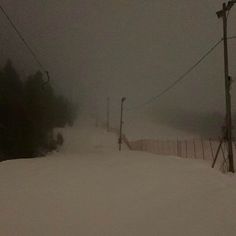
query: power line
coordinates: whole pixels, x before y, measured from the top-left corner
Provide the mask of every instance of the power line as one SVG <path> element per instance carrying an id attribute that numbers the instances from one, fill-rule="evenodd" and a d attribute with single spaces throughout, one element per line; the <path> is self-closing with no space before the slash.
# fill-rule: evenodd
<path id="1" fill-rule="evenodd" d="M 36 62 L 39 66 L 45 73 L 48 79 L 49 82 L 49 72 L 48 72 L 40 61 L 38 57 L 32 48 L 23 36 L 19 29 L 16 26 L 9 16 L 4 8 L 0 5 L 0 8 L 2 12 L 14 30 L 25 46 L 31 54 L 33 58 L 34 58 Z"/>
<path id="2" fill-rule="evenodd" d="M 231 40 L 232 39 L 236 39 L 236 36 L 230 36 L 232 37 L 227 37 L 227 39 Z"/>
<path id="3" fill-rule="evenodd" d="M 223 39 L 221 39 L 211 47 L 198 61 L 185 72 L 172 83 L 166 88 L 155 96 L 152 97 L 147 100 L 143 103 L 134 107 L 126 109 L 129 111 L 133 110 L 138 109 L 151 103 L 158 99 L 162 96 L 164 95 L 177 85 L 179 83 L 187 77 L 187 75 L 191 73 L 206 57 L 213 52 L 216 47 L 221 43 Z"/>

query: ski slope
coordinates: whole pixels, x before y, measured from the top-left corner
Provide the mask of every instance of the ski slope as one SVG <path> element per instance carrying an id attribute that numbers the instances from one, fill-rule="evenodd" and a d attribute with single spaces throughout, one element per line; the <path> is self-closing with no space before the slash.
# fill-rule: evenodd
<path id="1" fill-rule="evenodd" d="M 236 179 L 234 175 L 224 175 L 216 170 L 212 170 L 206 163 L 195 160 L 189 160 L 172 157 L 154 155 L 145 153 L 128 151 L 125 147 L 121 153 L 117 152 L 117 137 L 100 129 L 87 128 L 83 125 L 64 130 L 65 143 L 59 152 L 55 152 L 44 158 L 15 160 L 0 163 L 0 236 L 73 236 L 77 235 L 86 236 L 160 236 L 164 235 L 213 236 L 228 236 L 236 235 Z"/>

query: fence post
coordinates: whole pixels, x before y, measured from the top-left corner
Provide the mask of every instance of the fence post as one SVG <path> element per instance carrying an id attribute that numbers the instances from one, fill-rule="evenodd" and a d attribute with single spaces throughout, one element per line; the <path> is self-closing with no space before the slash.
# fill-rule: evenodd
<path id="1" fill-rule="evenodd" d="M 188 153 L 187 144 L 187 140 L 185 140 L 185 150 L 186 158 L 188 158 Z"/>
<path id="2" fill-rule="evenodd" d="M 180 150 L 178 137 L 176 143 L 177 156 L 180 157 Z"/>
<path id="3" fill-rule="evenodd" d="M 196 146 L 195 139 L 193 139 L 193 143 L 194 151 L 194 158 L 196 159 L 197 158 L 196 153 Z"/>
<path id="4" fill-rule="evenodd" d="M 221 167 L 223 172 L 224 170 L 225 172 L 224 168 L 225 166 L 227 171 L 228 168 L 227 159 L 226 159 L 224 150 L 222 146 L 221 145 L 221 149 L 223 156 L 223 162 Z M 226 144 L 224 141 L 223 145 L 224 143 L 224 148 L 225 146 L 227 150 Z"/>
<path id="5" fill-rule="evenodd" d="M 203 156 L 203 160 L 205 160 L 205 156 L 204 143 L 202 138 L 201 138 L 202 152 Z"/>
<path id="6" fill-rule="evenodd" d="M 211 139 L 209 139 L 209 142 L 211 150 L 212 159 L 214 159 L 214 154 L 212 144 Z"/>
<path id="7" fill-rule="evenodd" d="M 182 157 L 182 141 L 183 140 L 179 141 L 180 153 L 180 157 Z"/>

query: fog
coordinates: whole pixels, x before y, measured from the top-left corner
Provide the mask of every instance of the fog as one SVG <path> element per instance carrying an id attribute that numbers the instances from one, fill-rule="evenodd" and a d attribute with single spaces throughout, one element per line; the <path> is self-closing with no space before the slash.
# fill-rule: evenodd
<path id="1" fill-rule="evenodd" d="M 148 105 L 135 108 L 167 87 L 190 67 L 210 48 L 222 37 L 222 20 L 217 18 L 215 12 L 219 10 L 223 1 L 217 0 L 198 1 L 182 0 L 177 1 L 169 0 L 164 1 L 152 0 L 99 0 L 71 0 L 67 1 L 45 0 L 27 0 L 23 1 L 11 0 L 3 0 L 2 4 L 27 40 L 32 46 L 42 62 L 50 73 L 52 84 L 56 87 L 58 92 L 63 93 L 79 106 L 81 113 L 98 113 L 101 118 L 105 118 L 106 99 L 109 95 L 111 102 L 111 115 L 114 120 L 119 114 L 120 97 L 127 96 L 125 106 L 128 110 L 126 116 L 131 121 L 142 115 L 161 122 L 184 129 L 191 127 L 196 132 L 201 132 L 206 129 L 214 130 L 223 120 L 225 108 L 223 62 L 223 44 L 219 45 L 187 78 L 159 99 Z M 39 69 L 37 65 L 9 25 L 1 13 L 0 18 L 1 35 L 0 33 L 1 53 L 0 57 L 2 65 L 7 58 L 11 58 L 21 74 L 26 75 Z M 229 40 L 230 74 L 236 79 L 236 40 Z M 229 36 L 235 36 L 236 7 L 231 10 L 229 17 Z M 235 94 L 235 84 L 232 88 L 232 101 L 233 111 L 236 111 Z M 209 123 L 216 118 L 214 125 L 204 125 Z"/>

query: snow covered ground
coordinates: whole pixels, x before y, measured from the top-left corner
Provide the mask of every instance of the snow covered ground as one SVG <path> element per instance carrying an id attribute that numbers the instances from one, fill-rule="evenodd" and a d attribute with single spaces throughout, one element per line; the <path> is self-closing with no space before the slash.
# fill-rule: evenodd
<path id="1" fill-rule="evenodd" d="M 224 175 L 217 170 L 213 170 L 204 162 L 150 154 L 125 150 L 119 153 L 117 149 L 117 137 L 102 130 L 91 128 L 84 128 L 78 127 L 64 130 L 65 144 L 59 152 L 55 152 L 45 158 L 0 162 L 0 235 L 5 236 L 110 236 L 160 236 L 164 235 L 231 236 L 236 234 L 236 177 L 232 175 Z"/>

